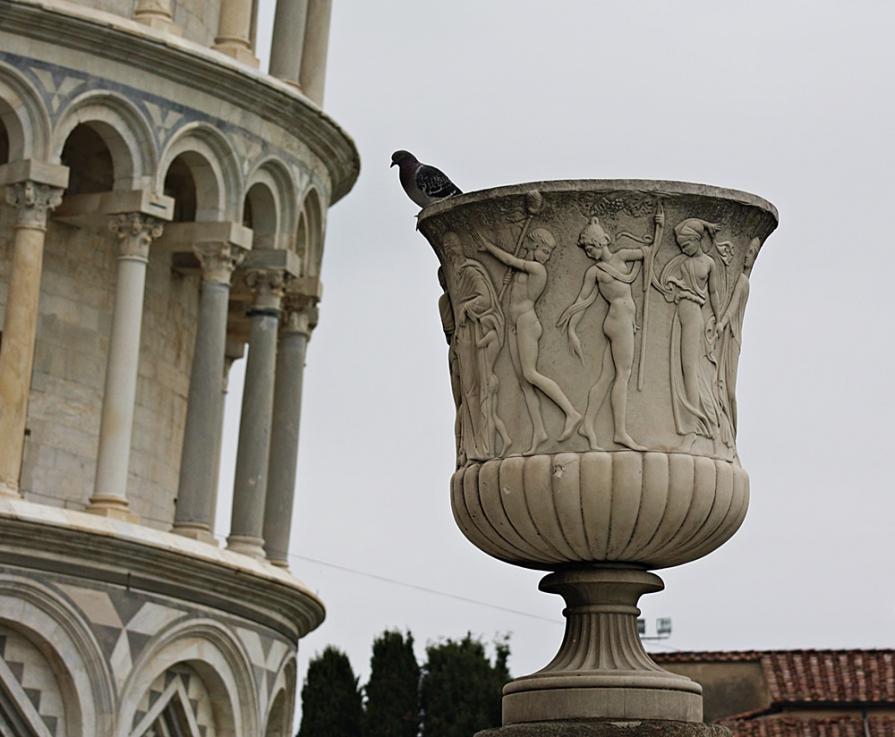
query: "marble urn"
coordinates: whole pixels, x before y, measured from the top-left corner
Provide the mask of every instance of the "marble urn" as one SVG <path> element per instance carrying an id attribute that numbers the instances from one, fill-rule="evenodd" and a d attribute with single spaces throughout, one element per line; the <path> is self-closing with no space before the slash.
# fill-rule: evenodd
<path id="1" fill-rule="evenodd" d="M 654 570 L 690 562 L 715 550 L 736 532 L 747 512 L 750 482 L 737 453 L 737 369 L 750 276 L 758 252 L 777 224 L 776 208 L 756 195 L 697 184 L 628 180 L 577 180 L 524 184 L 459 195 L 424 208 L 418 226 L 438 255 L 442 288 L 440 313 L 448 345 L 450 377 L 456 408 L 456 470 L 451 481 L 451 504 L 458 527 L 477 548 L 508 563 L 548 571 L 539 588 L 565 598 L 566 633 L 557 655 L 544 669 L 508 683 L 503 696 L 503 724 L 589 719 L 702 721 L 701 689 L 697 683 L 659 668 L 643 650 L 636 627 L 638 597 L 664 588 Z"/>

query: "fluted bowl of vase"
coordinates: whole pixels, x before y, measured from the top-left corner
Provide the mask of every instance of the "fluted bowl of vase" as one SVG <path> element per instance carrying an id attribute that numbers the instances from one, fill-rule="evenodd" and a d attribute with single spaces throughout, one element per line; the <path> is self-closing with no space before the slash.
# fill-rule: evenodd
<path id="1" fill-rule="evenodd" d="M 553 571 L 541 587 L 578 601 L 581 594 L 613 599 L 618 570 L 641 583 L 622 586 L 628 598 L 662 587 L 658 578 L 646 571 L 686 563 L 712 552 L 734 534 L 746 515 L 750 483 L 736 451 L 737 411 L 735 392 L 744 312 L 754 260 L 778 221 L 775 207 L 755 195 L 697 184 L 632 180 L 576 180 L 521 184 L 455 196 L 423 209 L 418 226 L 436 252 L 443 289 L 440 308 L 457 417 L 455 426 L 457 467 L 451 481 L 452 510 L 462 533 L 483 552 L 513 564 Z M 571 693 L 582 691 L 581 667 L 573 668 L 576 686 L 557 685 L 569 672 L 567 662 L 550 681 L 551 665 L 523 687 L 525 699 L 511 698 L 522 678 L 510 684 L 504 700 L 505 722 L 553 719 L 557 713 L 615 717 L 627 708 L 640 718 L 698 719 L 694 698 L 674 697 L 656 707 L 596 707 L 593 689 L 576 702 Z M 632 672 L 646 672 L 632 660 Z"/>

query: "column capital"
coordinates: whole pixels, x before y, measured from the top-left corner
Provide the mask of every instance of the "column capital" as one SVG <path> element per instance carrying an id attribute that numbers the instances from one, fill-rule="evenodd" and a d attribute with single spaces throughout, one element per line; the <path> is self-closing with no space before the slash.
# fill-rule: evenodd
<path id="1" fill-rule="evenodd" d="M 8 185 L 6 193 L 6 202 L 17 209 L 17 216 L 16 227 L 45 230 L 49 212 L 58 206 L 62 200 L 63 189 L 31 180 L 25 180 Z"/>
<path id="2" fill-rule="evenodd" d="M 194 245 L 193 250 L 202 267 L 202 278 L 204 282 L 230 285 L 233 271 L 242 261 L 245 255 L 245 249 L 228 242 L 202 242 Z"/>
<path id="3" fill-rule="evenodd" d="M 309 337 L 318 322 L 318 298 L 309 295 L 298 293 L 287 293 L 284 298 L 282 308 L 283 314 L 280 327 L 281 333 L 299 333 Z"/>
<path id="4" fill-rule="evenodd" d="M 119 258 L 133 259 L 147 261 L 149 248 L 152 241 L 162 235 L 163 229 L 163 222 L 157 218 L 137 212 L 114 215 L 109 222 L 109 230 L 116 235 L 119 243 Z"/>
<path id="5" fill-rule="evenodd" d="M 269 311 L 278 313 L 280 309 L 285 290 L 287 275 L 283 269 L 249 269 L 245 275 L 245 283 L 252 292 L 253 296 L 253 301 L 250 313 Z"/>

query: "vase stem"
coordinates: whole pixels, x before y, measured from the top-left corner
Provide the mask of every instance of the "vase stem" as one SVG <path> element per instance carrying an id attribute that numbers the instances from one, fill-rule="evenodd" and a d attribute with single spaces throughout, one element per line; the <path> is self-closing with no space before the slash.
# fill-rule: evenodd
<path id="1" fill-rule="evenodd" d="M 644 649 L 637 632 L 638 600 L 643 594 L 661 591 L 664 587 L 660 577 L 634 566 L 596 566 L 563 570 L 547 575 L 540 583 L 540 590 L 561 595 L 565 601 L 566 630 L 560 650 L 548 666 L 534 674 L 514 680 L 504 688 L 503 724 L 563 719 L 568 720 L 596 718 L 623 719 L 666 719 L 697 722 L 702 720 L 701 687 L 690 679 L 664 670 L 654 663 Z"/>

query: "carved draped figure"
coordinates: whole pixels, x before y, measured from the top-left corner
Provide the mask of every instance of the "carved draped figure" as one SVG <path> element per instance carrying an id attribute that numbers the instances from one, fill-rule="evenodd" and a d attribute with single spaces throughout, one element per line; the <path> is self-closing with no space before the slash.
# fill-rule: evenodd
<path id="1" fill-rule="evenodd" d="M 454 350 L 457 357 L 462 398 L 460 409 L 460 435 L 464 454 L 468 460 L 489 458 L 494 454 L 495 418 L 490 393 L 494 364 L 505 340 L 505 321 L 492 280 L 482 264 L 472 259 L 465 259 L 456 273 Z"/>
<path id="2" fill-rule="evenodd" d="M 700 259 L 713 260 L 704 253 L 693 256 L 680 254 L 672 258 L 663 269 L 657 285 L 667 301 L 676 305 L 672 326 L 670 346 L 670 370 L 672 406 L 676 430 L 679 435 L 698 435 L 708 438 L 717 438 L 720 433 L 720 409 L 715 387 L 714 322 L 707 324 L 702 310 L 709 299 L 708 278 L 697 273 Z M 687 362 L 687 354 L 692 352 L 692 346 L 685 346 L 683 341 L 691 339 L 694 334 L 700 342 L 697 366 Z M 695 372 L 696 392 L 687 392 L 687 385 L 694 383 L 688 372 Z M 684 330 L 684 324 L 691 321 L 690 330 Z"/>
<path id="3" fill-rule="evenodd" d="M 735 439 L 737 430 L 737 413 L 736 390 L 738 363 L 742 341 L 742 328 L 746 304 L 748 299 L 750 286 L 748 276 L 741 272 L 734 286 L 728 306 L 725 312 L 725 329 L 720 337 L 718 367 L 720 390 L 720 397 L 723 420 L 728 426 L 730 435 Z"/>

